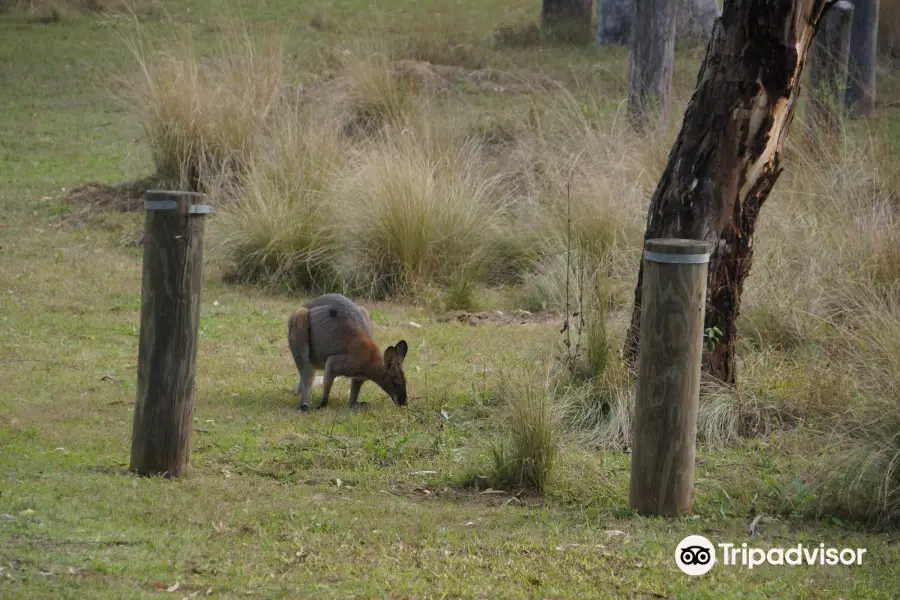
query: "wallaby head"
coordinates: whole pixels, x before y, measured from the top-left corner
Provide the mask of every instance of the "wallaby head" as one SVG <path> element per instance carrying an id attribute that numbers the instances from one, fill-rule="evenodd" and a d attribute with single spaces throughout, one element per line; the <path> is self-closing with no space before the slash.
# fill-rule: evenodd
<path id="1" fill-rule="evenodd" d="M 405 340 L 401 340 L 394 346 L 390 346 L 386 348 L 383 355 L 384 365 L 384 379 L 378 383 L 382 388 L 398 406 L 405 406 L 407 402 L 407 395 L 405 374 L 403 370 L 403 363 L 408 350 L 408 345 Z"/>

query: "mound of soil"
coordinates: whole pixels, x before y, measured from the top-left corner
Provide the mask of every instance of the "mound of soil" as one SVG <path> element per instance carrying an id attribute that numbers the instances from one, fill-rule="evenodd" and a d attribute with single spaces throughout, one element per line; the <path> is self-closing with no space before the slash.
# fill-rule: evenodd
<path id="1" fill-rule="evenodd" d="M 152 177 L 110 185 L 94 181 L 71 189 L 62 200 L 74 206 L 74 213 L 82 215 L 102 211 L 134 212 L 142 209 L 144 197 L 147 190 L 157 188 L 160 182 Z"/>
<path id="2" fill-rule="evenodd" d="M 474 312 L 460 311 L 453 311 L 437 318 L 439 322 L 457 321 L 473 326 L 485 324 L 527 324 L 531 323 L 542 324 L 550 323 L 560 319 L 557 315 L 546 313 L 536 315 L 525 310 L 505 311 L 489 311 Z"/>

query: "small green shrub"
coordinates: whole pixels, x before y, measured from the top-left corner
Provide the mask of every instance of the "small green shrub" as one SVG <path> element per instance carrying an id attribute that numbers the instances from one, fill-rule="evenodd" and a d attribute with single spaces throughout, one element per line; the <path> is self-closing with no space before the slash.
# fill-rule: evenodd
<path id="1" fill-rule="evenodd" d="M 467 273 L 465 268 L 460 268 L 450 279 L 447 283 L 444 300 L 444 306 L 446 310 L 460 310 L 469 311 L 474 309 L 475 305 L 475 300 L 474 296 L 476 289 L 475 280 Z"/>

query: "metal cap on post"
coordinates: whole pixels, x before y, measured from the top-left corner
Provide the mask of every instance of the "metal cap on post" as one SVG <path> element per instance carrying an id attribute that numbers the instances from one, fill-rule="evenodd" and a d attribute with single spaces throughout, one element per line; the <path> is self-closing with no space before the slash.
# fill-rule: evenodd
<path id="1" fill-rule="evenodd" d="M 644 260 L 654 262 L 668 264 L 707 264 L 709 260 L 708 244 L 704 241 L 676 238 L 659 238 L 646 240 L 643 256 Z"/>
<path id="2" fill-rule="evenodd" d="M 142 475 L 155 474 L 178 478 L 188 470 L 193 416 L 193 400 L 202 279 L 204 216 L 210 212 L 210 206 L 202 203 L 205 194 L 194 192 L 148 190 L 145 199 L 145 214 L 141 317 L 138 358 L 137 388 L 132 437 L 130 469 Z"/>
<path id="3" fill-rule="evenodd" d="M 209 205 L 200 203 L 194 204 L 188 204 L 187 201 L 193 199 L 199 202 L 205 198 L 205 194 L 198 192 L 157 190 L 147 190 L 144 205 L 145 210 L 177 210 L 181 212 L 181 206 L 186 206 L 186 214 L 208 214 L 211 210 Z"/>
<path id="4" fill-rule="evenodd" d="M 642 291 L 643 303 L 640 318 L 640 341 L 635 406 L 630 495 L 631 506 L 641 514 L 676 517 L 691 511 L 696 448 L 696 436 L 709 246 L 705 241 L 685 239 L 649 239 L 645 243 Z"/>

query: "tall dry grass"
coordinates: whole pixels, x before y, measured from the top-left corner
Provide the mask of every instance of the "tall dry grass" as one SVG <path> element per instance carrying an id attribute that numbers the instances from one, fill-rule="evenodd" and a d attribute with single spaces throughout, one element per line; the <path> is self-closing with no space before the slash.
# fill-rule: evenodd
<path id="1" fill-rule="evenodd" d="M 499 487 L 510 487 L 529 488 L 539 491 L 545 490 L 552 478 L 561 450 L 561 435 L 554 406 L 550 399 L 553 395 L 551 379 L 547 377 L 542 383 L 529 379 L 522 382 L 504 381 L 499 390 L 508 412 L 508 435 L 491 442 L 490 449 L 492 470 L 489 477 L 492 485 Z"/>
<path id="2" fill-rule="evenodd" d="M 477 142 L 471 141 L 455 149 L 429 147 L 402 133 L 381 138 L 365 155 L 339 192 L 341 229 L 346 232 L 345 267 L 349 280 L 365 292 L 379 296 L 405 294 L 431 282 L 447 284 L 454 275 L 467 272 L 469 279 L 477 279 L 489 270 L 495 257 L 491 253 L 493 239 L 502 234 L 503 197 L 495 179 L 483 171 L 482 151 Z"/>
<path id="3" fill-rule="evenodd" d="M 127 80 L 121 99 L 127 107 L 136 112 L 153 157 L 158 175 L 183 189 L 200 191 L 208 189 L 214 180 L 226 174 L 241 175 L 263 141 L 263 135 L 286 89 L 286 62 L 280 40 L 258 41 L 240 28 L 229 29 L 223 25 L 219 49 L 212 56 L 200 57 L 189 32 L 178 29 L 179 37 L 172 43 L 155 49 L 139 32 L 130 38 L 129 44 L 139 69 L 138 77 Z"/>
<path id="4" fill-rule="evenodd" d="M 330 288 L 337 279 L 336 262 L 341 232 L 335 223 L 339 212 L 334 204 L 334 191 L 345 166 L 346 157 L 339 133 L 339 122 L 320 120 L 318 115 L 296 107 L 284 108 L 273 118 L 266 148 L 258 150 L 247 163 L 246 172 L 240 183 L 225 190 L 220 196 L 223 201 L 218 218 L 212 222 L 213 257 L 225 265 L 227 278 L 273 285 L 284 284 L 299 291 Z"/>

